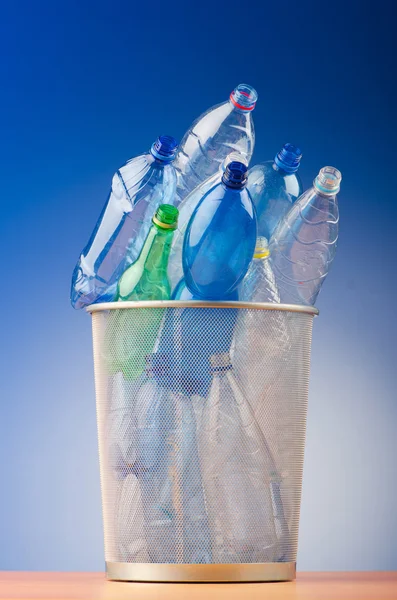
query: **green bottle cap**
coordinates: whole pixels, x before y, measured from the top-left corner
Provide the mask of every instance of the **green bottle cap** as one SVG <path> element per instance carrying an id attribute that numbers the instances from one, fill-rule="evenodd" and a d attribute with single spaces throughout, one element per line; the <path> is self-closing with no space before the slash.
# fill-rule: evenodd
<path id="1" fill-rule="evenodd" d="M 175 206 L 167 204 L 163 204 L 158 207 L 156 212 L 153 218 L 153 222 L 159 227 L 166 229 L 176 229 L 178 220 L 179 211 Z"/>

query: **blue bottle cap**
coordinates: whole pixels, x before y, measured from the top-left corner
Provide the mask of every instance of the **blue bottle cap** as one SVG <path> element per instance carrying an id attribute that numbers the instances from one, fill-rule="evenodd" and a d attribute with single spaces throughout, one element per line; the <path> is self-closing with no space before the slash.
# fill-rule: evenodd
<path id="1" fill-rule="evenodd" d="M 178 142 L 173 137 L 169 136 L 159 136 L 155 143 L 151 146 L 151 154 L 158 160 L 164 162 L 171 162 L 175 157 L 177 150 L 178 146 Z"/>
<path id="2" fill-rule="evenodd" d="M 291 174 L 296 172 L 299 168 L 302 155 L 300 148 L 292 144 L 286 143 L 280 151 L 275 157 L 274 161 L 277 166 L 278 167 L 287 173 Z"/>
<path id="3" fill-rule="evenodd" d="M 230 100 L 235 107 L 240 110 L 245 111 L 252 111 L 255 107 L 258 97 L 258 95 L 255 89 L 249 85 L 245 84 L 239 84 L 233 91 L 230 96 Z"/>
<path id="4" fill-rule="evenodd" d="M 342 179 L 341 172 L 337 169 L 331 166 L 327 166 L 322 168 L 317 176 L 313 182 L 314 188 L 322 194 L 327 195 L 334 195 L 338 193 L 340 189 L 340 183 Z"/>
<path id="5" fill-rule="evenodd" d="M 233 161 L 228 164 L 222 178 L 222 181 L 226 186 L 237 189 L 242 189 L 246 185 L 248 177 L 248 167 L 241 162 L 237 161 Z"/>

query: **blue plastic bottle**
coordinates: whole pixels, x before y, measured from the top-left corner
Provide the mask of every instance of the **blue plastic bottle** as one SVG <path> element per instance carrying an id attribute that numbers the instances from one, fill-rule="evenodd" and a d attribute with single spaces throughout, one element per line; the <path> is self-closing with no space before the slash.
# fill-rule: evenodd
<path id="1" fill-rule="evenodd" d="M 71 291 L 71 302 L 74 308 L 81 308 L 93 303 L 112 301 L 116 294 L 117 282 L 122 273 L 137 259 L 150 229 L 152 216 L 160 204 L 176 204 L 176 196 L 177 174 L 172 163 L 177 150 L 177 142 L 171 136 L 160 136 L 147 153 L 130 160 L 116 172 L 113 178 L 110 195 L 88 243 L 84 249 L 73 272 Z"/>
<path id="2" fill-rule="evenodd" d="M 198 296 L 193 294 L 187 287 L 184 279 L 182 278 L 177 285 L 173 293 L 172 298 L 173 300 L 188 301 L 203 301 L 204 299 Z M 239 297 L 236 289 L 230 295 L 222 299 L 224 301 L 238 301 Z"/>
<path id="3" fill-rule="evenodd" d="M 255 209 L 249 193 L 246 188 L 247 176 L 247 166 L 240 162 L 234 161 L 227 166 L 221 183 L 210 189 L 198 204 L 191 217 L 184 237 L 183 254 L 183 268 L 186 285 L 192 294 L 206 300 L 221 300 L 233 293 L 245 275 L 254 253 L 256 241 L 256 220 Z"/>
<path id="4" fill-rule="evenodd" d="M 270 261 L 279 291 L 281 302 L 310 305 L 314 304 L 333 261 L 336 251 L 339 222 L 339 214 L 337 196 L 342 178 L 341 174 L 336 168 L 328 166 L 321 169 L 313 183 L 313 187 L 303 193 L 287 214 L 283 218 L 276 229 L 270 241 Z"/>
<path id="5" fill-rule="evenodd" d="M 291 144 L 285 144 L 281 150 L 275 157 L 274 161 L 268 161 L 254 166 L 249 170 L 247 187 L 250 193 L 256 209 L 258 225 L 258 236 L 263 236 L 269 240 L 279 222 L 288 211 L 303 191 L 302 183 L 298 171 L 302 155 L 299 148 Z"/>
<path id="6" fill-rule="evenodd" d="M 243 154 L 249 162 L 253 152 L 255 140 L 252 112 L 255 107 L 258 96 L 256 90 L 246 84 L 239 84 L 233 91 L 227 101 L 211 108 L 199 117 L 191 126 L 182 139 L 175 163 L 178 174 L 178 194 L 181 201 L 199 185 L 217 172 L 225 158 L 233 151 Z"/>
<path id="7" fill-rule="evenodd" d="M 182 256 L 184 235 L 193 212 L 206 193 L 216 185 L 220 183 L 228 164 L 234 161 L 242 162 L 248 166 L 248 161 L 245 156 L 237 152 L 231 152 L 222 163 L 220 168 L 217 172 L 194 189 L 178 206 L 179 213 L 178 222 L 178 227 L 174 235 L 168 270 L 173 292 L 183 277 Z"/>

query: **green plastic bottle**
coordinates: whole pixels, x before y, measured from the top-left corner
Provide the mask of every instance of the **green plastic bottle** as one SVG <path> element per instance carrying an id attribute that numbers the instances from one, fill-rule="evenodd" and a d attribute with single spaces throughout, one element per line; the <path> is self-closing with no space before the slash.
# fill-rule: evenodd
<path id="1" fill-rule="evenodd" d="M 169 256 L 174 232 L 177 226 L 178 214 L 178 209 L 172 205 L 164 204 L 159 206 L 153 218 L 153 223 L 137 260 L 125 270 L 118 283 L 115 301 L 121 302 L 130 301 L 148 301 L 169 300 L 171 296 L 171 287 L 167 271 Z M 141 376 L 145 369 L 145 359 L 153 350 L 164 313 L 165 309 L 157 308 L 145 308 L 138 311 L 124 309 L 111 311 L 106 332 L 106 357 L 109 375 L 122 371 L 125 379 L 134 380 Z"/>

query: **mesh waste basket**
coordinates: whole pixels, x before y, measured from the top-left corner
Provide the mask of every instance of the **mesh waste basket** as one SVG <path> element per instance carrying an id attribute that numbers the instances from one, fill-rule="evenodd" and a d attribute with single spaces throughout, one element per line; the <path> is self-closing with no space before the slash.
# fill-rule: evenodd
<path id="1" fill-rule="evenodd" d="M 97 304 L 86 309 L 92 314 L 96 397 L 106 565 L 108 579 L 128 581 L 282 581 L 294 579 L 297 549 L 313 317 L 318 311 L 312 307 L 270 304 L 187 302 L 169 301 Z"/>

